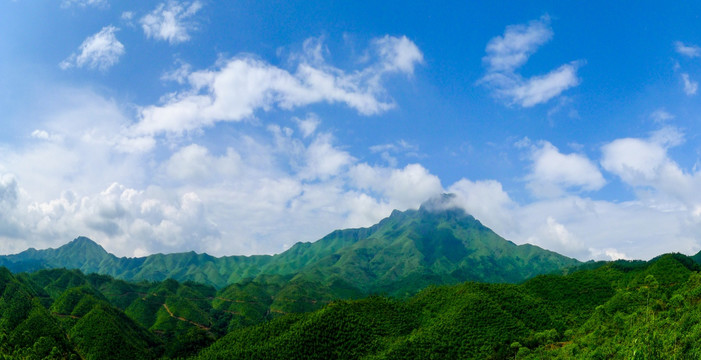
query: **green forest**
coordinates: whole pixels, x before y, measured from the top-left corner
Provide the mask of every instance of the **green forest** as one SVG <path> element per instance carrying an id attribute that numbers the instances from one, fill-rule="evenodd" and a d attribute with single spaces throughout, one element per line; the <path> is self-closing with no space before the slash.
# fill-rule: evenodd
<path id="1" fill-rule="evenodd" d="M 683 359 L 701 357 L 701 268 L 694 258 L 678 254 L 666 254 L 650 261 L 624 261 L 589 263 L 556 274 L 540 275 L 519 284 L 497 284 L 470 282 L 453 285 L 431 286 L 410 297 L 396 297 L 379 294 L 355 298 L 344 298 L 348 294 L 318 287 L 314 293 L 303 284 L 288 286 L 289 280 L 272 278 L 266 283 L 247 281 L 220 289 L 192 282 L 128 282 L 97 274 L 86 275 L 77 270 L 54 269 L 14 275 L 4 268 L 0 269 L 0 354 L 7 359 L 313 359 L 564 359 Z"/>

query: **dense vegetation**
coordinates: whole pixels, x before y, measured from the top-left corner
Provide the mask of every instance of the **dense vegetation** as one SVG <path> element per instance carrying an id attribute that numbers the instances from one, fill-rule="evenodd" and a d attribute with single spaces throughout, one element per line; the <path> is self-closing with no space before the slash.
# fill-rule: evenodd
<path id="1" fill-rule="evenodd" d="M 360 300 L 335 302 L 313 313 L 288 316 L 230 333 L 199 354 L 197 359 L 224 359 L 239 358 L 262 359 L 426 359 L 442 358 L 463 359 L 684 359 L 701 357 L 701 276 L 698 265 L 690 258 L 680 255 L 666 255 L 648 262 L 615 262 L 595 265 L 593 269 L 580 270 L 567 275 L 540 276 L 519 285 L 467 283 L 453 286 L 431 287 L 406 300 L 372 297 Z"/>
<path id="2" fill-rule="evenodd" d="M 447 208 L 439 201 L 423 205 L 419 210 L 395 211 L 387 218 L 369 228 L 338 230 L 313 243 L 298 243 L 283 253 L 276 255 L 215 257 L 197 253 L 158 254 L 140 258 L 120 258 L 108 253 L 92 240 L 81 237 L 57 249 L 36 250 L 30 249 L 19 254 L 0 257 L 0 266 L 5 266 L 14 272 L 33 271 L 48 268 L 78 269 L 86 273 L 98 273 L 129 281 L 160 281 L 171 278 L 180 281 L 191 281 L 211 285 L 219 289 L 252 278 L 265 283 L 272 276 L 282 276 L 305 282 L 313 282 L 337 288 L 346 287 L 349 292 L 382 293 L 404 296 L 413 294 L 431 284 L 450 284 L 471 281 L 516 283 L 535 276 L 579 264 L 576 260 L 528 244 L 518 246 L 502 238 L 462 210 Z"/>
<path id="3" fill-rule="evenodd" d="M 430 359 L 438 358 L 492 359 L 681 359 L 701 357 L 701 268 L 693 258 L 677 254 L 668 254 L 649 261 L 625 261 L 589 263 L 563 274 L 541 275 L 519 284 L 496 284 L 467 282 L 455 285 L 431 286 L 410 297 L 400 298 L 377 295 L 354 299 L 341 299 L 346 289 L 331 290 L 317 283 L 299 283 L 289 278 L 271 277 L 265 282 L 249 280 L 218 290 L 209 285 L 171 280 L 133 283 L 98 274 L 85 275 L 77 270 L 54 269 L 14 275 L 0 268 L 0 357 L 23 359 L 156 359 L 160 358 L 237 359 Z"/>

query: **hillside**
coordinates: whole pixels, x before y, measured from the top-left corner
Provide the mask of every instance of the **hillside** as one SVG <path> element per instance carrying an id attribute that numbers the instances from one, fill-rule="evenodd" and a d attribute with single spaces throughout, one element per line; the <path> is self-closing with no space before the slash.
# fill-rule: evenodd
<path id="1" fill-rule="evenodd" d="M 406 300 L 379 297 L 335 302 L 313 313 L 286 316 L 252 327 L 233 331 L 200 353 L 196 358 L 201 360 L 240 358 L 269 359 L 506 359 L 675 359 L 698 358 L 701 353 L 701 312 L 698 307 L 701 297 L 701 277 L 698 264 L 684 255 L 668 254 L 647 262 L 625 262 L 600 263 L 592 269 L 577 271 L 571 274 L 539 276 L 520 285 L 472 283 L 429 288 Z"/>
<path id="2" fill-rule="evenodd" d="M 625 261 L 590 263 L 566 275 L 540 275 L 519 284 L 466 283 L 429 287 L 410 297 L 398 298 L 379 296 L 342 300 L 340 294 L 315 283 L 299 283 L 291 278 L 269 277 L 265 283 L 249 280 L 218 290 L 209 285 L 171 280 L 133 283 L 98 274 L 86 275 L 77 270 L 55 269 L 15 275 L 0 267 L 0 356 L 31 358 L 167 359 L 171 358 L 220 359 L 240 358 L 269 359 L 430 359 L 435 357 L 457 359 L 491 359 L 595 358 L 628 359 L 697 358 L 701 353 L 701 280 L 700 267 L 692 258 L 677 254 L 667 254 L 648 261 Z"/>
<path id="3" fill-rule="evenodd" d="M 30 249 L 18 254 L 0 257 L 0 264 L 15 272 L 54 268 L 78 269 L 85 273 L 99 273 L 126 280 L 161 281 L 170 278 L 180 281 L 194 281 L 220 288 L 248 279 L 271 276 L 289 276 L 298 281 L 321 283 L 326 286 L 346 287 L 350 293 L 360 291 L 367 293 L 379 292 L 400 295 L 412 294 L 430 284 L 448 284 L 466 281 L 504 282 L 515 283 L 539 274 L 548 273 L 579 264 L 578 261 L 532 245 L 516 245 L 502 238 L 461 209 L 449 207 L 450 195 L 425 203 L 419 210 L 396 211 L 372 227 L 356 229 L 338 230 L 313 243 L 297 243 L 285 252 L 275 255 L 215 257 L 197 253 L 157 254 L 141 258 L 120 258 L 108 253 L 92 240 L 80 237 L 57 249 L 36 250 Z"/>

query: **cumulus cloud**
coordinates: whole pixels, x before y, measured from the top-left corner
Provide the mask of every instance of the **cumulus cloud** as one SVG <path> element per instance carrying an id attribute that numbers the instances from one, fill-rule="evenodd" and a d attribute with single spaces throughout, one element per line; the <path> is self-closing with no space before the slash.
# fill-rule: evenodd
<path id="1" fill-rule="evenodd" d="M 225 154 L 218 156 L 212 155 L 207 148 L 196 144 L 191 144 L 180 149 L 171 156 L 164 165 L 164 170 L 166 175 L 173 179 L 191 184 L 201 183 L 218 179 L 222 177 L 235 176 L 239 173 L 241 158 L 239 154 L 232 148 L 228 148 Z"/>
<path id="2" fill-rule="evenodd" d="M 701 47 L 691 44 L 687 45 L 677 40 L 674 44 L 676 52 L 679 54 L 690 58 L 701 57 Z"/>
<path id="3" fill-rule="evenodd" d="M 517 104 L 523 107 L 530 107 L 546 102 L 558 96 L 567 89 L 577 86 L 580 81 L 576 73 L 582 62 L 576 61 L 565 64 L 543 75 L 539 75 L 524 79 L 517 71 L 539 47 L 552 39 L 553 35 L 549 18 L 545 16 L 538 20 L 531 21 L 526 25 L 511 25 L 507 27 L 503 35 L 492 38 L 486 46 L 486 56 L 482 59 L 487 68 L 487 74 L 479 81 L 491 89 L 496 97 L 504 99 L 510 104 Z"/>
<path id="4" fill-rule="evenodd" d="M 150 13 L 141 18 L 140 22 L 144 32 L 148 38 L 153 38 L 159 40 L 167 41 L 172 44 L 182 43 L 190 39 L 190 32 L 196 29 L 197 24 L 190 20 L 202 7 L 201 1 L 187 2 L 179 2 L 174 0 L 160 4 Z"/>
<path id="5" fill-rule="evenodd" d="M 626 184 L 641 192 L 650 191 L 654 192 L 646 199 L 661 208 L 681 208 L 694 211 L 701 208 L 701 196 L 698 191 L 701 187 L 701 173 L 697 171 L 690 172 L 685 170 L 668 156 L 668 149 L 682 143 L 684 137 L 674 128 L 663 128 L 662 130 L 654 133 L 648 138 L 628 138 L 618 139 L 602 147 L 602 157 L 601 164 L 606 170 L 616 175 Z"/>
<path id="6" fill-rule="evenodd" d="M 513 232 L 514 228 L 518 227 L 519 220 L 513 217 L 513 212 L 517 205 L 510 197 L 503 188 L 501 183 L 495 180 L 472 181 L 467 179 L 461 179 L 448 188 L 448 192 L 456 194 L 456 203 L 479 220 L 490 227 L 496 232 L 505 236 Z"/>
<path id="7" fill-rule="evenodd" d="M 265 111 L 275 107 L 288 110 L 320 102 L 345 104 L 364 115 L 371 115 L 383 112 L 394 107 L 393 101 L 387 100 L 381 82 L 385 75 L 395 73 L 411 74 L 415 64 L 422 62 L 421 53 L 411 41 L 405 38 L 384 37 L 373 41 L 374 49 L 381 59 L 362 70 L 349 73 L 325 64 L 314 64 L 304 61 L 299 64 L 293 73 L 249 56 L 240 56 L 221 61 L 217 68 L 192 72 L 187 77 L 190 88 L 170 95 L 162 105 L 147 106 L 141 109 L 140 120 L 132 129 L 136 135 L 153 135 L 161 133 L 180 133 L 209 126 L 221 121 L 239 121 L 252 117 L 257 110 Z"/>
<path id="8" fill-rule="evenodd" d="M 691 80 L 688 73 L 682 73 L 681 76 L 684 88 L 684 91 L 686 95 L 691 96 L 695 95 L 697 93 L 698 87 L 698 82 Z"/>
<path id="9" fill-rule="evenodd" d="M 565 194 L 559 197 L 543 199 L 521 204 L 516 202 L 503 190 L 499 182 L 492 180 L 475 182 L 463 179 L 448 189 L 458 195 L 456 203 L 500 235 L 518 244 L 531 243 L 579 259 L 615 260 L 621 258 L 633 258 L 648 259 L 659 254 L 676 251 L 692 255 L 701 249 L 693 234 L 699 230 L 699 224 L 689 221 L 689 211 L 661 209 L 643 201 L 634 201 L 618 203 Z"/>
<path id="10" fill-rule="evenodd" d="M 548 216 L 542 226 L 535 231 L 537 232 L 528 238 L 528 242 L 556 252 L 573 252 L 580 253 L 587 250 L 585 245 L 563 225 L 555 220 L 552 216 Z M 594 255 L 599 255 L 602 253 L 598 251 Z M 612 258 L 614 261 L 616 258 Z"/>
<path id="11" fill-rule="evenodd" d="M 441 193 L 442 189 L 440 179 L 436 176 L 429 173 L 428 170 L 419 164 L 410 164 L 401 169 L 392 168 L 374 167 L 364 163 L 351 168 L 349 175 L 353 185 L 361 189 L 369 190 L 379 195 L 386 202 L 394 204 L 400 208 L 405 208 L 414 207 L 424 201 Z"/>
<path id="12" fill-rule="evenodd" d="M 669 156 L 666 150 L 683 142 L 683 133 L 667 127 L 645 138 L 616 139 L 603 147 L 601 166 L 640 192 L 637 199 L 619 203 L 585 198 L 580 193 L 602 186 L 598 168 L 583 155 L 563 153 L 546 141 L 527 147 L 533 165 L 528 172 L 562 190 L 558 195 L 522 202 L 515 201 L 498 181 L 462 179 L 444 188 L 439 178 L 419 163 L 401 167 L 372 165 L 353 156 L 330 133 L 320 130 L 322 119 L 313 115 L 314 131 L 304 132 L 296 120 L 294 129 L 272 124 L 256 138 L 244 133 L 232 134 L 222 149 L 206 141 L 196 142 L 187 138 L 159 149 L 160 159 L 155 152 L 121 152 L 115 139 L 130 121 L 114 101 L 91 94 L 76 95 L 75 91 L 58 91 L 63 112 L 53 109 L 42 124 L 32 125 L 40 139 L 23 148 L 0 147 L 0 209 L 0 253 L 18 252 L 28 247 L 56 247 L 78 235 L 87 235 L 118 255 L 137 256 L 155 252 L 198 251 L 217 255 L 278 253 L 298 241 L 314 241 L 334 229 L 372 225 L 395 209 L 416 208 L 424 201 L 446 191 L 456 194 L 455 202 L 503 237 L 518 244 L 529 242 L 581 259 L 648 258 L 671 250 L 691 254 L 701 249 L 695 236 L 701 229 L 701 203 L 699 174 L 683 170 Z M 403 147 L 400 142 L 378 146 L 378 150 Z M 48 142 L 42 132 L 60 137 Z"/>
<path id="13" fill-rule="evenodd" d="M 30 246 L 39 248 L 56 247 L 79 235 L 89 236 L 117 255 L 136 256 L 157 252 L 198 251 L 219 255 L 276 253 L 299 241 L 313 241 L 338 228 L 372 225 L 395 209 L 417 208 L 425 199 L 442 191 L 439 179 L 422 166 L 415 164 L 400 168 L 374 166 L 360 161 L 338 144 L 331 133 L 318 130 L 322 120 L 316 114 L 295 122 L 295 129 L 273 124 L 255 138 L 244 133 L 231 135 L 224 149 L 205 141 L 199 143 L 186 138 L 153 151 L 123 152 L 123 132 L 130 119 L 114 101 L 89 92 L 63 89 L 56 101 L 59 107 L 46 113 L 42 123 L 33 125 L 30 131 L 37 140 L 22 147 L 0 147 L 0 169 L 10 169 L 16 175 L 1 177 L 0 253 L 18 252 Z M 12 234 L 22 234 L 21 240 Z"/>
<path id="14" fill-rule="evenodd" d="M 567 189 L 574 189 L 582 191 L 593 191 L 602 188 L 605 183 L 603 176 L 595 164 L 582 154 L 564 154 L 546 140 L 531 148 L 532 171 L 527 177 L 529 189 L 537 196 L 559 196 Z"/>
<path id="15" fill-rule="evenodd" d="M 16 179 L 12 175 L 8 174 L 2 174 L 0 177 L 0 209 L 7 210 L 15 208 L 17 205 L 19 195 L 18 190 Z"/>
<path id="16" fill-rule="evenodd" d="M 79 52 L 73 54 L 58 65 L 65 70 L 72 67 L 77 67 L 79 68 L 86 67 L 90 69 L 97 69 L 104 71 L 118 63 L 119 59 L 125 52 L 123 44 L 116 39 L 115 32 L 120 30 L 113 26 L 105 26 L 102 30 L 86 39 L 79 47 Z"/>

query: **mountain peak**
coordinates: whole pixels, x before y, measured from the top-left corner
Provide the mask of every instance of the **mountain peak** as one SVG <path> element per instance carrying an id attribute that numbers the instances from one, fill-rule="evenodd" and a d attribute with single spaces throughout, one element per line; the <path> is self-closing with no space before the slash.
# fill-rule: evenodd
<path id="1" fill-rule="evenodd" d="M 107 254 L 107 251 L 100 245 L 94 241 L 88 238 L 83 236 L 79 236 L 70 242 L 60 247 L 59 250 L 67 250 L 76 252 L 89 253 L 94 255 L 97 254 Z"/>
<path id="2" fill-rule="evenodd" d="M 69 245 L 78 246 L 95 246 L 102 247 L 94 241 L 87 237 L 83 236 L 79 236 L 73 240 L 63 246 Z"/>

